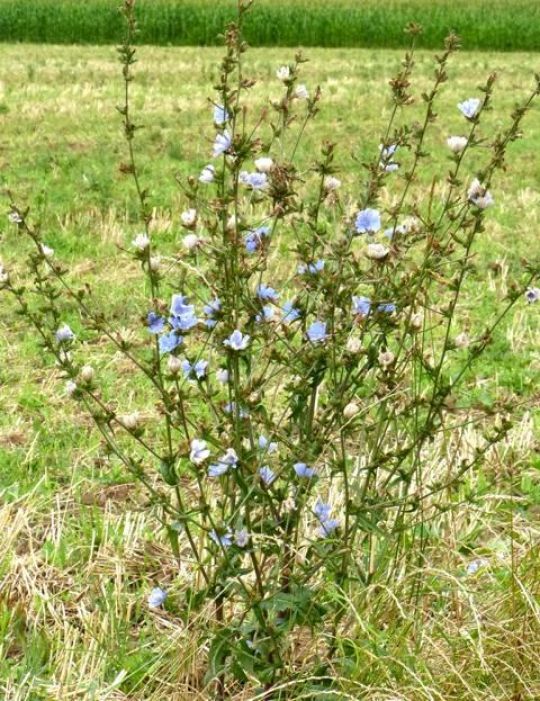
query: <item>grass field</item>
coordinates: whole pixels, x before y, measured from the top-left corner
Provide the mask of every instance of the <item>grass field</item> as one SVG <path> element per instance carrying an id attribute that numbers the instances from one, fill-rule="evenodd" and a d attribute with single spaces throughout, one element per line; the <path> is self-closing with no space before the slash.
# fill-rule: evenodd
<path id="1" fill-rule="evenodd" d="M 87 418 L 75 415 L 55 374 L 36 361 L 36 340 L 11 314 L 5 299 L 0 297 L 0 521 L 4 541 L 0 557 L 0 696 L 7 701 L 150 701 L 212 698 L 200 679 L 200 659 L 206 653 L 187 633 L 178 614 L 187 572 L 180 573 L 152 518 L 141 509 L 144 497 L 114 462 L 108 460 Z M 376 619 L 359 615 L 351 632 L 352 657 L 335 675 L 343 680 L 343 699 L 429 701 L 534 701 L 540 697 L 539 561 L 538 417 L 540 366 L 538 309 L 520 304 L 491 347 L 468 390 L 481 404 L 506 401 L 514 407 L 515 428 L 477 481 L 484 484 L 481 497 L 450 512 L 433 536 L 426 572 L 424 639 L 411 641 L 407 631 L 418 612 L 401 600 L 389 635 Z M 108 312 L 122 327 L 141 314 L 132 298 L 140 279 L 134 262 L 116 263 L 116 247 L 127 245 L 138 228 L 132 182 L 123 172 L 126 155 L 115 105 L 120 102 L 122 86 L 113 48 L 38 46 L 1 46 L 0 52 L 1 183 L 40 220 L 46 241 L 80 278 L 92 281 L 95 305 L 106 301 Z M 134 93 L 135 120 L 145 125 L 139 136 L 142 171 L 155 208 L 154 231 L 164 249 L 177 250 L 180 234 L 178 214 L 185 204 L 174 180 L 175 173 L 196 173 L 207 163 L 212 134 L 208 101 L 221 51 L 215 49 L 141 48 Z M 324 137 L 338 142 L 341 177 L 350 188 L 361 187 L 362 161 L 377 150 L 380 127 L 389 108 L 386 82 L 401 58 L 394 51 L 310 49 L 303 82 L 323 89 L 322 109 L 305 143 L 300 162 L 307 167 Z M 510 274 L 538 250 L 540 115 L 537 109 L 525 121 L 525 138 L 512 147 L 508 168 L 492 187 L 496 200 L 470 282 L 464 311 L 472 328 L 478 328 L 504 295 Z M 473 94 L 490 70 L 501 74 L 496 97 L 483 133 L 501 126 L 517 97 L 530 91 L 536 60 L 528 54 L 472 53 L 456 57 L 427 149 L 443 159 L 445 137 L 461 128 L 455 103 Z M 288 58 L 285 51 L 260 49 L 250 52 L 249 69 L 279 92 L 274 69 Z M 5 217 L 0 227 L 2 261 L 15 268 L 22 244 Z M 172 594 L 167 610 L 155 614 L 145 609 L 145 597 L 153 583 L 166 583 Z M 367 600 L 374 611 L 401 597 L 399 581 L 386 592 L 369 589 L 359 595 L 358 612 Z M 433 71 L 430 54 L 418 55 L 415 94 L 420 95 Z M 253 99 L 263 100 L 267 85 L 255 88 Z M 479 571 L 467 576 L 468 564 L 481 560 Z M 425 175 L 444 179 L 445 169 Z"/>
<path id="2" fill-rule="evenodd" d="M 537 51 L 540 45 L 540 5 L 534 0 L 393 0 L 384 3 L 377 0 L 330 0 L 259 0 L 247 20 L 245 30 L 248 41 L 255 46 L 398 47 L 407 45 L 403 29 L 412 20 L 424 26 L 423 45 L 429 48 L 437 48 L 450 29 L 459 32 L 467 49 Z M 0 0 L 0 41 L 26 41 L 56 43 L 117 43 L 121 32 L 121 21 L 117 12 L 118 0 Z M 213 45 L 226 22 L 235 17 L 236 0 L 138 0 L 138 11 L 141 29 L 140 42 L 144 44 L 172 45 Z"/>

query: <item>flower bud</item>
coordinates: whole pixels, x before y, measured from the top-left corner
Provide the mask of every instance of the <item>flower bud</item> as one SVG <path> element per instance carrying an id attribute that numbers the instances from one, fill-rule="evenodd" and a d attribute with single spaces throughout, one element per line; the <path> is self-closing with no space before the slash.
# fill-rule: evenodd
<path id="1" fill-rule="evenodd" d="M 159 256 L 151 256 L 149 260 L 149 267 L 151 271 L 156 272 L 160 269 L 161 265 L 161 257 Z"/>
<path id="2" fill-rule="evenodd" d="M 378 360 L 379 364 L 384 368 L 386 368 L 393 364 L 394 360 L 395 360 L 395 356 L 392 352 L 387 350 L 388 351 L 382 351 L 379 353 Z"/>
<path id="3" fill-rule="evenodd" d="M 168 370 L 171 375 L 177 375 L 181 371 L 182 367 L 182 361 L 177 357 L 173 355 L 169 355 L 167 366 Z"/>
<path id="4" fill-rule="evenodd" d="M 345 406 L 343 411 L 343 415 L 346 419 L 350 419 L 354 417 L 360 410 L 359 405 L 355 402 L 350 402 Z"/>
<path id="5" fill-rule="evenodd" d="M 45 258 L 50 258 L 54 257 L 54 249 L 51 248 L 43 244 L 40 244 L 40 250 L 42 254 Z"/>
<path id="6" fill-rule="evenodd" d="M 299 84 L 296 88 L 294 92 L 294 94 L 296 98 L 301 100 L 305 100 L 309 99 L 309 93 L 306 86 L 303 84 Z"/>
<path id="7" fill-rule="evenodd" d="M 422 328 L 423 324 L 423 314 L 420 312 L 415 312 L 411 317 L 410 324 L 412 329 L 419 330 Z"/>
<path id="8" fill-rule="evenodd" d="M 65 386 L 65 390 L 66 394 L 70 397 L 74 395 L 78 388 L 77 384 L 73 380 L 69 380 L 66 384 Z"/>
<path id="9" fill-rule="evenodd" d="M 86 365 L 81 368 L 80 377 L 83 382 L 87 384 L 91 383 L 94 377 L 94 370 L 92 366 Z"/>
<path id="10" fill-rule="evenodd" d="M 134 412 L 120 417 L 120 421 L 125 428 L 130 431 L 137 429 L 140 423 L 140 417 L 138 412 Z"/>

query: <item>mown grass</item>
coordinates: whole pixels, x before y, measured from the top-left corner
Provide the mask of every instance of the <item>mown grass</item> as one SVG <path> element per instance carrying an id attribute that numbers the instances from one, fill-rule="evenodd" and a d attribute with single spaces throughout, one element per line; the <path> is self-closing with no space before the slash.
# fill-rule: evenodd
<path id="1" fill-rule="evenodd" d="M 10 701 L 152 701 L 212 698 L 201 673 L 207 651 L 203 640 L 185 629 L 184 602 L 192 571 L 187 559 L 179 570 L 139 490 L 105 451 L 87 419 L 74 412 L 55 370 L 37 353 L 37 342 L 0 296 L 0 526 L 4 542 L 0 557 L 0 697 Z M 539 509 L 537 423 L 540 373 L 538 308 L 521 305 L 498 334 L 467 390 L 480 402 L 512 405 L 515 428 L 482 471 L 470 477 L 454 507 L 432 524 L 422 570 L 421 606 L 403 597 L 409 581 L 390 581 L 387 588 L 366 587 L 349 604 L 349 632 L 335 671 L 338 699 L 360 698 L 372 701 L 503 701 L 540 698 L 538 587 Z M 115 105 L 120 102 L 122 86 L 113 48 L 5 46 L 0 49 L 1 181 L 21 203 L 27 201 L 55 255 L 71 267 L 73 280 L 91 282 L 93 303 L 121 327 L 137 324 L 141 286 L 137 267 L 117 252 L 139 228 L 132 184 L 123 167 L 126 155 Z M 212 136 L 208 98 L 221 51 L 215 50 L 145 48 L 141 49 L 134 92 L 134 117 L 144 125 L 137 138 L 143 180 L 151 192 L 154 209 L 153 233 L 162 251 L 181 251 L 178 216 L 185 203 L 173 177 L 197 172 L 207 161 Z M 362 162 L 375 153 L 389 107 L 386 83 L 399 62 L 399 52 L 366 50 L 312 51 L 302 79 L 311 90 L 319 82 L 323 92 L 322 110 L 309 133 L 301 154 L 300 167 L 308 167 L 325 137 L 338 142 L 339 176 L 353 193 L 362 186 Z M 538 250 L 540 115 L 536 109 L 525 121 L 525 138 L 512 147 L 508 167 L 492 187 L 497 204 L 491 212 L 460 313 L 468 329 L 479 329 L 502 302 L 510 277 Z M 423 177 L 441 187 L 445 178 L 445 137 L 462 129 L 455 103 L 474 93 L 488 71 L 500 72 L 499 88 L 483 134 L 502 126 L 516 98 L 529 90 L 535 61 L 528 55 L 471 54 L 457 57 L 426 147 L 444 166 L 427 168 Z M 254 89 L 253 104 L 280 93 L 274 69 L 288 58 L 282 50 L 252 50 L 247 67 L 262 83 Z M 90 351 L 111 396 L 130 381 L 130 368 L 109 364 L 107 350 L 98 343 Z M 23 250 L 15 229 L 4 218 L 0 225 L 1 258 L 14 269 Z M 150 587 L 156 583 L 170 590 L 166 611 L 153 613 L 144 604 Z M 420 53 L 417 62 L 416 97 L 427 87 L 432 71 L 431 55 Z M 146 399 L 141 387 L 125 398 L 125 413 Z M 475 427 L 465 430 L 464 445 L 475 446 Z M 483 560 L 477 575 L 467 575 L 467 567 L 475 559 Z M 292 674 L 298 699 L 306 680 Z M 212 621 L 209 611 L 202 611 L 197 629 Z M 250 688 L 239 699 L 256 699 Z M 383 207 L 392 194 L 384 192 Z"/>
<path id="2" fill-rule="evenodd" d="M 540 6 L 536 0 L 433 0 L 390 0 L 383 2 L 376 0 L 334 0 L 330 2 L 319 0 L 258 0 L 247 19 L 245 33 L 248 41 L 255 46 L 389 47 L 393 48 L 405 46 L 407 41 L 403 29 L 410 21 L 417 21 L 424 27 L 423 46 L 431 48 L 438 47 L 449 30 L 458 31 L 468 49 L 537 51 L 540 45 Z M 0 41 L 23 41 L 57 43 L 118 43 L 122 25 L 116 0 L 0 0 Z M 226 22 L 235 17 L 236 0 L 138 0 L 141 33 L 139 39 L 142 44 L 171 45 L 214 45 Z"/>

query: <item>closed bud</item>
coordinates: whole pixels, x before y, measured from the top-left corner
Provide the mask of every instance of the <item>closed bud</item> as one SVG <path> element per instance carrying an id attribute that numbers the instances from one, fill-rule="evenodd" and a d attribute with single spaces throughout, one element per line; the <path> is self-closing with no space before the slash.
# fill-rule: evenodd
<path id="1" fill-rule="evenodd" d="M 94 370 L 92 366 L 86 365 L 81 368 L 80 375 L 82 381 L 87 384 L 91 383 L 94 377 Z"/>
<path id="2" fill-rule="evenodd" d="M 464 332 L 463 332 L 456 337 L 454 341 L 456 348 L 467 348 L 470 344 L 470 340 L 469 335 Z"/>
<path id="3" fill-rule="evenodd" d="M 66 394 L 69 396 L 73 396 L 77 390 L 78 388 L 77 383 L 71 380 L 66 383 L 65 388 Z"/>
<path id="4" fill-rule="evenodd" d="M 168 359 L 167 367 L 170 374 L 173 375 L 177 375 L 181 371 L 182 367 L 182 361 L 177 357 L 171 354 Z"/>
<path id="5" fill-rule="evenodd" d="M 132 431 L 138 428 L 140 421 L 140 417 L 137 411 L 120 417 L 120 421 L 124 427 L 128 430 Z"/>
<path id="6" fill-rule="evenodd" d="M 355 402 L 350 402 L 344 407 L 343 414 L 346 419 L 350 419 L 354 417 L 360 410 L 359 405 Z"/>
<path id="7" fill-rule="evenodd" d="M 160 269 L 161 265 L 161 257 L 159 256 L 151 256 L 149 260 L 149 267 L 151 271 L 156 272 Z"/>
<path id="8" fill-rule="evenodd" d="M 410 324 L 412 329 L 418 330 L 422 328 L 423 324 L 423 314 L 420 312 L 416 312 L 418 313 L 414 313 L 411 317 Z"/>

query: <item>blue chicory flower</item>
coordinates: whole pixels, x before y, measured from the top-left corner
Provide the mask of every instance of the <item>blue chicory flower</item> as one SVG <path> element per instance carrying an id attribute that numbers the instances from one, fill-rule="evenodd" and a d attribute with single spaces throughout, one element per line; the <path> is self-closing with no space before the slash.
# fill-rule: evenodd
<path id="1" fill-rule="evenodd" d="M 210 455 L 210 450 L 208 449 L 206 441 L 199 439 L 192 439 L 190 446 L 190 461 L 196 465 L 199 465 L 205 461 Z"/>
<path id="2" fill-rule="evenodd" d="M 282 311 L 282 323 L 286 324 L 290 324 L 300 318 L 301 314 L 300 310 L 294 306 L 293 301 L 288 301 L 283 304 Z"/>
<path id="3" fill-rule="evenodd" d="M 332 509 L 330 504 L 325 503 L 318 500 L 313 509 L 313 511 L 320 523 L 319 534 L 322 538 L 332 534 L 335 529 L 339 527 L 340 523 L 339 520 L 330 518 Z"/>
<path id="4" fill-rule="evenodd" d="M 236 402 L 228 402 L 224 407 L 225 413 L 230 414 L 234 414 L 236 410 Z M 249 417 L 249 411 L 243 407 L 239 407 L 239 418 L 243 419 Z"/>
<path id="5" fill-rule="evenodd" d="M 317 516 L 319 520 L 325 520 L 329 518 L 332 508 L 330 504 L 322 502 L 318 499 L 313 509 L 313 513 Z"/>
<path id="6" fill-rule="evenodd" d="M 230 119 L 230 115 L 226 109 L 223 105 L 215 105 L 213 115 L 214 123 L 220 126 L 226 123 Z"/>
<path id="7" fill-rule="evenodd" d="M 482 103 L 481 99 L 477 98 L 470 98 L 458 104 L 458 108 L 464 116 L 468 119 L 474 119 L 477 115 Z"/>
<path id="8" fill-rule="evenodd" d="M 238 457 L 234 449 L 229 448 L 224 455 L 219 458 L 217 464 L 209 465 L 208 472 L 209 477 L 218 477 L 224 475 L 231 468 L 236 468 L 238 463 Z"/>
<path id="9" fill-rule="evenodd" d="M 325 262 L 322 258 L 318 260 L 310 263 L 304 264 L 300 264 L 298 267 L 298 273 L 301 274 L 306 274 L 306 273 L 310 274 L 315 275 L 323 270 L 325 266 Z"/>
<path id="10" fill-rule="evenodd" d="M 317 320 L 311 324 L 307 331 L 307 336 L 309 340 L 313 343 L 323 342 L 328 337 L 326 332 L 327 326 L 326 322 L 321 321 Z"/>
<path id="11" fill-rule="evenodd" d="M 380 159 L 379 166 L 387 172 L 393 172 L 399 169 L 399 164 L 391 160 L 395 154 L 398 148 L 398 146 L 394 144 L 386 146 L 386 147 L 381 144 L 380 147 Z"/>
<path id="12" fill-rule="evenodd" d="M 214 182 L 216 171 L 214 166 L 208 163 L 202 170 L 199 176 L 199 181 L 205 184 L 210 184 Z"/>
<path id="13" fill-rule="evenodd" d="M 536 302 L 540 301 L 540 288 L 530 287 L 526 289 L 525 295 L 526 301 L 530 304 L 536 303 Z"/>
<path id="14" fill-rule="evenodd" d="M 195 378 L 198 380 L 203 380 L 207 373 L 208 361 L 201 359 L 192 364 L 186 359 L 182 361 L 182 368 L 185 378 Z"/>
<path id="15" fill-rule="evenodd" d="M 229 528 L 225 533 L 219 534 L 216 530 L 212 529 L 209 534 L 210 537 L 215 543 L 223 548 L 227 548 L 231 546 L 233 541 L 233 537 Z"/>
<path id="16" fill-rule="evenodd" d="M 377 310 L 381 312 L 390 314 L 396 312 L 396 305 L 393 303 L 382 303 L 378 305 Z"/>
<path id="17" fill-rule="evenodd" d="M 332 534 L 334 530 L 336 530 L 340 526 L 340 521 L 336 519 L 327 519 L 329 520 L 322 521 L 320 525 L 319 532 L 320 537 L 326 537 Z"/>
<path id="18" fill-rule="evenodd" d="M 361 316 L 366 316 L 370 313 L 371 305 L 371 301 L 369 298 L 362 296 L 352 296 L 352 304 L 353 314 Z"/>
<path id="19" fill-rule="evenodd" d="M 263 283 L 257 287 L 256 293 L 258 298 L 262 300 L 276 301 L 279 297 L 279 293 L 273 288 Z"/>
<path id="20" fill-rule="evenodd" d="M 300 478 L 309 478 L 307 479 L 313 478 L 317 474 L 315 469 L 311 468 L 307 464 L 302 462 L 299 462 L 293 465 L 296 475 Z"/>
<path id="21" fill-rule="evenodd" d="M 154 587 L 151 591 L 147 601 L 150 608 L 158 608 L 162 606 L 165 601 L 167 597 L 167 592 L 159 587 Z"/>
<path id="22" fill-rule="evenodd" d="M 71 341 L 75 338 L 75 335 L 71 329 L 67 324 L 62 325 L 64 326 L 59 327 L 55 334 L 56 339 L 59 343 L 63 343 Z"/>
<path id="23" fill-rule="evenodd" d="M 147 316 L 147 327 L 149 332 L 153 334 L 159 334 L 163 332 L 165 327 L 165 319 L 158 314 L 152 311 L 150 311 Z"/>
<path id="24" fill-rule="evenodd" d="M 221 302 L 219 298 L 215 298 L 204 306 L 203 310 L 207 318 L 204 322 L 205 326 L 210 329 L 215 327 L 217 323 L 217 320 L 214 315 L 218 315 L 221 310 Z"/>
<path id="25" fill-rule="evenodd" d="M 274 307 L 270 305 L 265 305 L 262 309 L 260 313 L 257 314 L 255 318 L 258 323 L 262 323 L 271 321 L 274 317 L 275 311 Z"/>
<path id="26" fill-rule="evenodd" d="M 234 536 L 234 541 L 237 546 L 243 548 L 248 544 L 249 540 L 249 532 L 244 528 L 235 531 Z"/>
<path id="27" fill-rule="evenodd" d="M 159 339 L 159 349 L 161 354 L 169 353 L 176 349 L 183 341 L 183 337 L 176 334 L 177 333 L 173 331 L 162 335 Z"/>
<path id="28" fill-rule="evenodd" d="M 231 334 L 229 338 L 223 341 L 223 345 L 228 346 L 232 350 L 237 351 L 241 351 L 246 349 L 249 344 L 250 338 L 249 334 L 244 334 L 238 329 Z"/>
<path id="29" fill-rule="evenodd" d="M 260 450 L 270 454 L 276 452 L 278 448 L 278 443 L 269 441 L 265 436 L 261 434 L 258 438 L 258 445 Z"/>
<path id="30" fill-rule="evenodd" d="M 175 294 L 172 298 L 171 306 L 170 310 L 171 314 L 169 321 L 174 330 L 187 331 L 189 330 L 198 324 L 198 319 L 196 315 L 194 306 L 187 303 L 187 298 L 180 294 Z"/>
<path id="31" fill-rule="evenodd" d="M 246 251 L 251 254 L 255 253 L 262 245 L 263 239 L 269 236 L 270 232 L 270 227 L 266 226 L 262 226 L 252 230 L 248 231 L 244 239 L 244 243 Z"/>
<path id="32" fill-rule="evenodd" d="M 244 171 L 240 173 L 239 178 L 240 182 L 254 190 L 261 190 L 267 187 L 268 183 L 268 177 L 265 173 L 255 172 L 251 173 Z"/>
<path id="33" fill-rule="evenodd" d="M 217 157 L 223 154 L 228 151 L 231 147 L 232 143 L 232 139 L 230 134 L 226 131 L 223 132 L 216 135 L 213 147 L 213 158 Z"/>
<path id="34" fill-rule="evenodd" d="M 374 209 L 368 208 L 358 212 L 355 222 L 355 228 L 357 233 L 362 234 L 366 233 L 373 234 L 380 230 L 381 226 L 381 220 L 379 212 Z"/>
<path id="35" fill-rule="evenodd" d="M 272 469 L 266 465 L 259 468 L 259 475 L 265 485 L 269 486 L 276 479 L 276 475 Z"/>

